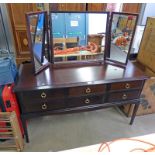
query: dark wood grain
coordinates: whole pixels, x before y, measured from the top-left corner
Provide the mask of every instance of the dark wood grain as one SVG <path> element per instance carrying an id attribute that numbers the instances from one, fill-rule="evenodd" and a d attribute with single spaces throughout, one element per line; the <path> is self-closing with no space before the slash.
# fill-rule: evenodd
<path id="1" fill-rule="evenodd" d="M 69 98 L 67 100 L 67 104 L 66 108 L 77 107 L 86 106 L 98 104 L 103 104 L 104 102 L 104 96 L 102 95 L 96 95 L 92 96 L 87 96 L 83 97 Z"/>
<path id="2" fill-rule="evenodd" d="M 15 85 L 14 90 L 16 92 L 20 106 L 22 122 L 23 124 L 27 142 L 29 141 L 27 128 L 25 123 L 28 118 L 36 117 L 44 115 L 53 114 L 62 114 L 66 113 L 86 111 L 99 109 L 119 105 L 123 105 L 128 103 L 133 104 L 140 104 L 140 94 L 143 87 L 144 82 L 148 77 L 131 62 L 129 61 L 126 68 L 118 67 L 118 66 L 106 63 L 104 64 L 99 64 L 84 66 L 79 65 L 79 64 L 68 67 L 68 66 L 62 67 L 56 67 L 51 64 L 50 67 L 44 70 L 38 75 L 34 76 L 32 68 L 32 64 L 25 64 L 20 66 L 18 79 Z M 134 111 L 132 118 L 132 122 L 133 122 L 135 115 Z M 127 83 L 131 87 L 126 88 Z M 89 91 L 87 90 L 89 87 Z M 44 96 L 41 95 L 44 94 Z"/>
<path id="3" fill-rule="evenodd" d="M 25 113 L 36 112 L 34 113 L 40 112 L 44 112 L 53 110 L 62 109 L 66 108 L 65 101 L 60 99 L 56 99 L 58 100 L 54 100 L 46 101 L 48 100 L 44 101 L 39 101 L 41 100 L 35 101 L 33 99 L 33 104 L 32 102 L 28 104 L 24 104 L 24 108 L 22 112 Z"/>
<path id="4" fill-rule="evenodd" d="M 69 89 L 69 96 L 76 96 L 85 95 L 97 93 L 102 93 L 100 92 L 104 93 L 105 91 L 106 85 L 92 85 L 88 86 L 74 87 Z"/>
<path id="5" fill-rule="evenodd" d="M 102 65 L 90 66 L 79 67 L 79 66 L 71 68 L 67 67 L 68 68 L 53 68 L 51 64 L 49 68 L 48 68 L 44 70 L 39 74 L 35 76 L 34 75 L 32 69 L 32 65 L 30 64 L 25 64 L 20 66 L 21 74 L 19 75 L 20 77 L 14 89 L 16 92 L 21 91 L 31 90 L 35 90 L 55 88 L 60 88 L 80 86 L 85 86 L 97 84 L 103 84 L 108 83 L 132 81 L 138 80 L 142 80 L 147 79 L 147 76 L 140 70 L 131 62 L 129 61 L 126 67 L 126 68 L 117 67 L 113 65 L 107 64 Z"/>
<path id="6" fill-rule="evenodd" d="M 135 91 L 123 92 L 117 92 L 109 94 L 108 101 L 109 102 L 115 102 L 128 100 L 135 99 L 139 98 L 139 90 Z"/>
<path id="7" fill-rule="evenodd" d="M 143 86 L 143 81 L 139 80 L 138 82 L 138 80 L 136 81 L 123 82 L 115 83 L 111 84 L 110 90 L 123 90 L 121 89 L 128 90 L 140 88 Z"/>

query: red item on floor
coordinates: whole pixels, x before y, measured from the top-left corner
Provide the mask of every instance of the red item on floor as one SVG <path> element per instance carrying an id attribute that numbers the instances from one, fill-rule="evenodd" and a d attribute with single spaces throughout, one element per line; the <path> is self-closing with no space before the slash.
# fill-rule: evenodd
<path id="1" fill-rule="evenodd" d="M 19 107 L 18 105 L 16 96 L 14 92 L 13 91 L 14 84 L 10 84 L 12 85 L 5 85 L 2 92 L 1 96 L 3 101 L 3 109 L 4 107 L 6 112 L 10 112 L 15 111 L 17 116 L 18 120 L 22 135 L 24 135 L 24 131 L 22 125 L 22 123 L 20 117 L 20 112 Z"/>

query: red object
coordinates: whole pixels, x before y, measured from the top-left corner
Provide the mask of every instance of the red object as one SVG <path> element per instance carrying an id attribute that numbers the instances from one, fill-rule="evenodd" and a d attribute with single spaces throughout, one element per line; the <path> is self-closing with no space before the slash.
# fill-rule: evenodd
<path id="1" fill-rule="evenodd" d="M 13 88 L 14 84 L 10 84 L 12 85 L 5 85 L 3 90 L 2 92 L 2 96 L 3 104 L 6 110 L 6 112 L 10 112 L 15 111 L 16 113 L 19 124 L 21 131 L 22 135 L 24 135 L 24 131 L 22 125 L 22 123 L 20 117 L 20 112 L 16 97 L 14 93 L 13 92 Z"/>
<path id="2" fill-rule="evenodd" d="M 2 129 L 6 127 L 6 123 L 5 122 L 1 122 L 0 120 L 0 132 L 6 132 L 7 130 Z M 1 108 L 0 111 L 1 113 Z"/>
<path id="3" fill-rule="evenodd" d="M 128 16 L 128 20 L 133 20 L 134 17 L 132 16 Z"/>

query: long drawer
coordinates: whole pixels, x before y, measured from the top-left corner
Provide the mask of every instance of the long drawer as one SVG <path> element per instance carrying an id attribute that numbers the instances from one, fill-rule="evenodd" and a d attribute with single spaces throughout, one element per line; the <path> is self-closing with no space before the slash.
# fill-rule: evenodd
<path id="1" fill-rule="evenodd" d="M 94 85 L 92 86 L 83 86 L 79 87 L 69 88 L 69 96 L 76 96 L 85 95 L 97 93 L 104 93 L 106 88 L 106 85 Z"/>
<path id="2" fill-rule="evenodd" d="M 111 91 L 116 90 L 121 90 L 124 89 L 122 90 L 136 89 L 140 89 L 142 87 L 143 83 L 143 81 L 139 80 L 138 81 L 134 81 L 124 82 L 113 83 L 111 84 L 110 89 Z"/>
<path id="3" fill-rule="evenodd" d="M 114 102 L 117 101 L 115 102 L 120 101 L 124 101 L 128 100 L 135 99 L 139 98 L 140 94 L 140 90 L 135 90 L 137 91 L 130 91 L 118 92 L 110 93 L 108 96 L 108 102 Z"/>
<path id="4" fill-rule="evenodd" d="M 64 91 L 63 89 L 59 90 L 61 89 L 52 89 L 54 90 L 50 89 L 44 89 L 44 90 L 28 91 L 23 92 L 21 93 L 22 95 L 23 100 L 27 102 L 27 101 L 30 102 L 34 99 L 40 99 L 44 100 L 48 99 L 63 98 L 65 96 Z"/>
<path id="5" fill-rule="evenodd" d="M 104 96 L 102 95 L 95 95 L 93 96 L 80 97 L 68 98 L 67 101 L 67 107 L 75 107 L 82 106 L 86 106 L 94 104 L 100 104 L 104 103 Z"/>
<path id="6" fill-rule="evenodd" d="M 45 102 L 41 101 L 37 101 L 39 102 L 34 101 L 34 102 L 30 104 L 26 104 L 22 105 L 24 106 L 24 112 L 42 112 L 46 111 L 59 109 L 66 108 L 65 104 L 65 100 L 57 99 L 58 100 L 43 101 Z"/>

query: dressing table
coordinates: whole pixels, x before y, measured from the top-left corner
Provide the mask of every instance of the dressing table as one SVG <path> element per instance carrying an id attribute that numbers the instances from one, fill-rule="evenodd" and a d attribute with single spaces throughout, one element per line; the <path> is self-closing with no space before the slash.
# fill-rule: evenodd
<path id="1" fill-rule="evenodd" d="M 136 115 L 136 112 L 140 103 L 140 95 L 145 81 L 148 77 L 144 75 L 144 73 L 135 66 L 131 61 L 127 61 L 125 67 L 113 61 L 109 62 L 109 58 L 104 61 L 90 61 L 77 63 L 73 62 L 56 64 L 52 63 L 48 63 L 48 67 L 45 68 L 40 72 L 36 75 L 34 75 L 34 67 L 33 63 L 29 63 L 20 65 L 19 72 L 19 77 L 15 86 L 14 90 L 17 96 L 19 102 L 21 113 L 21 117 L 26 138 L 26 141 L 29 142 L 26 120 L 31 118 L 36 117 L 53 114 L 61 114 L 79 112 L 94 110 L 127 104 L 134 104 L 134 110 L 131 119 L 130 124 L 132 124 Z M 108 36 L 106 42 L 109 39 Z"/>

